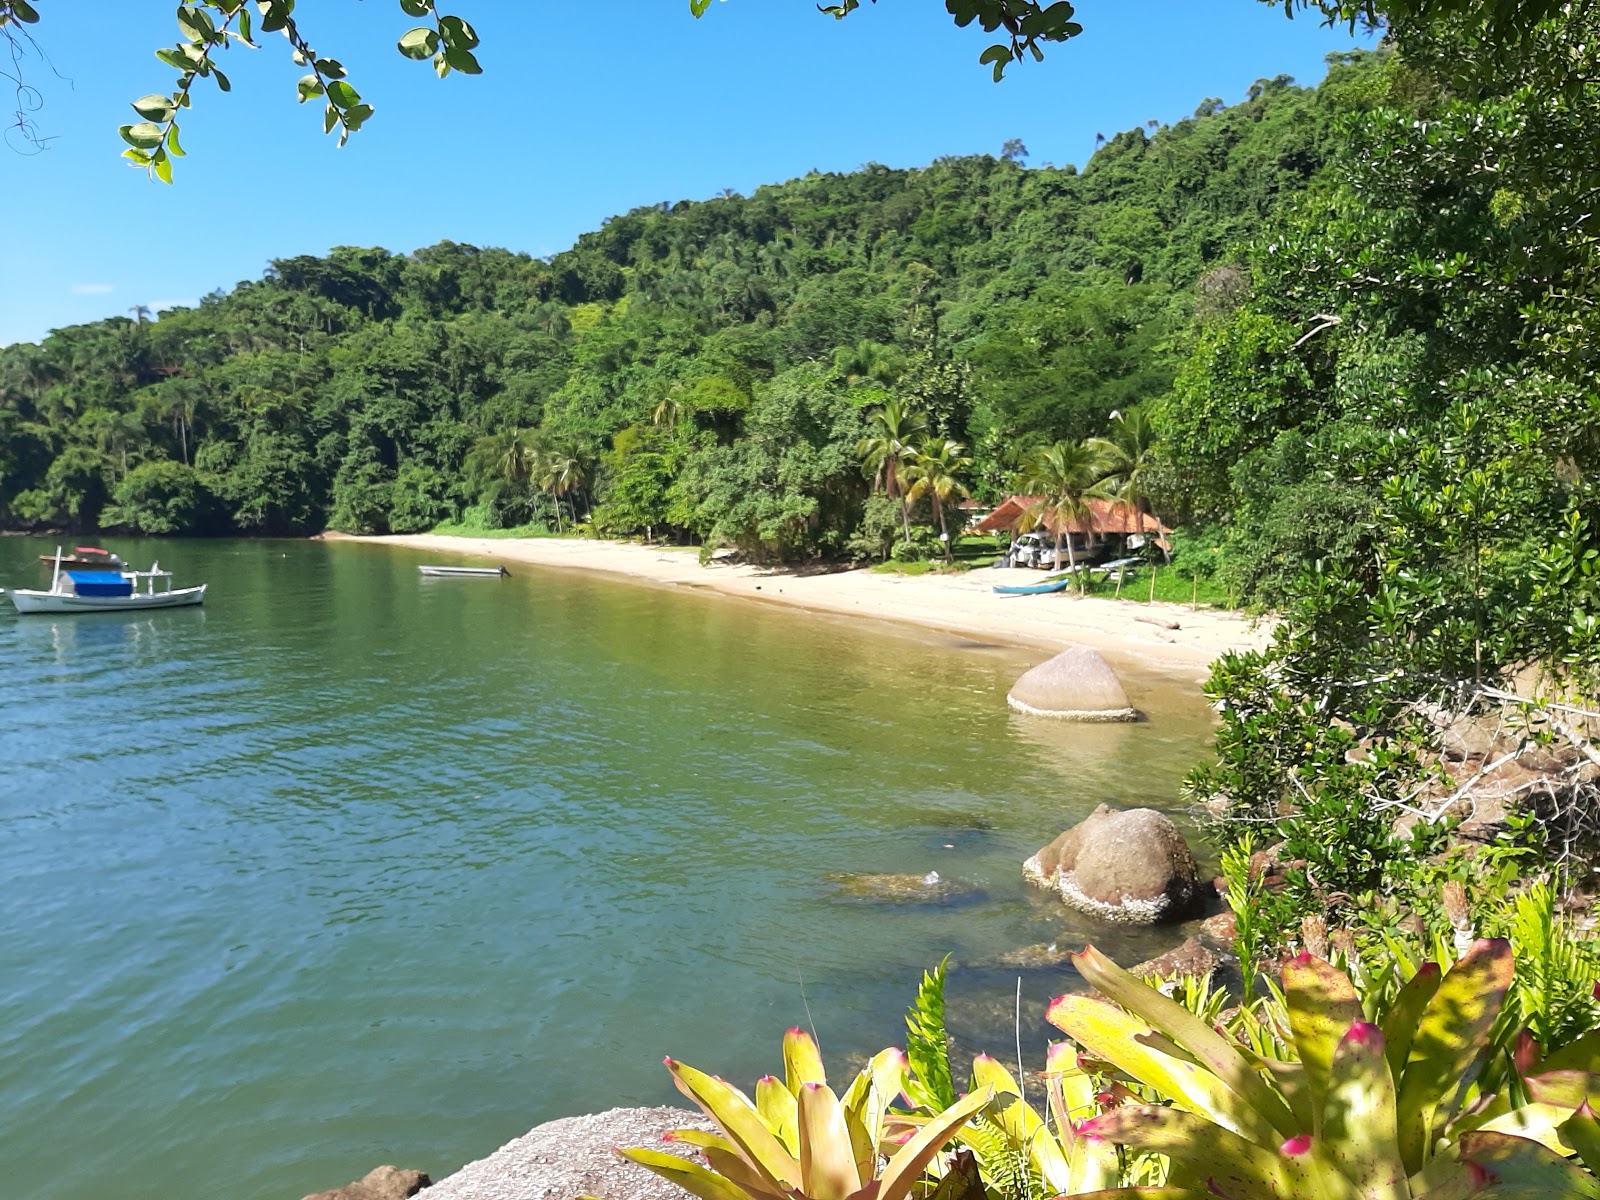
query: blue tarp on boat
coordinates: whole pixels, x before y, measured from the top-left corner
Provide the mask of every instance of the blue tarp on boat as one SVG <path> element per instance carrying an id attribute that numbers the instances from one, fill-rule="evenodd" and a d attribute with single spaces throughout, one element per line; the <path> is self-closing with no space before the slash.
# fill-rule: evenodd
<path id="1" fill-rule="evenodd" d="M 133 587 L 132 582 L 124 578 L 120 573 L 111 571 L 66 571 L 67 576 L 71 581 L 76 595 L 85 596 L 123 597 L 132 595 Z"/>

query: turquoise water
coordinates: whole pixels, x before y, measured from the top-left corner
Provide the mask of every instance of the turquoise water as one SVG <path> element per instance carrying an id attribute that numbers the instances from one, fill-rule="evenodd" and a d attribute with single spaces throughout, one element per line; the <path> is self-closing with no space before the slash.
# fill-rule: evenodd
<path id="1" fill-rule="evenodd" d="M 1175 937 L 1097 930 L 1021 884 L 1019 861 L 1099 801 L 1172 807 L 1177 780 L 1204 749 L 1209 717 L 1195 687 L 1129 674 L 1129 690 L 1153 718 L 1140 726 L 1058 727 L 1009 714 L 1005 687 L 1041 655 L 876 623 L 822 617 L 720 596 L 517 566 L 510 580 L 420 580 L 417 554 L 387 547 L 275 541 L 149 542 L 113 541 L 130 562 L 159 557 L 181 584 L 210 582 L 204 609 L 59 618 L 0 613 L 0 882 L 6 905 L 0 953 L 0 1193 L 43 1200 L 289 1200 L 394 1161 L 441 1175 L 547 1118 L 672 1096 L 659 1060 L 667 1053 L 745 1083 L 775 1064 L 782 1029 L 813 1022 L 831 1062 L 900 1041 L 899 1015 L 922 969 L 953 952 L 952 1027 L 964 1046 L 1008 1049 L 1016 972 L 982 965 L 1005 949 L 1085 938 L 1132 957 L 1165 949 Z M 840 896 L 834 873 L 934 871 L 968 890 L 941 904 L 885 904 Z M 1055 970 L 1023 972 L 1025 1043 L 1043 1056 L 1042 1002 L 1072 981 Z M 0 586 L 44 586 L 37 539 L 1 539 Z"/>

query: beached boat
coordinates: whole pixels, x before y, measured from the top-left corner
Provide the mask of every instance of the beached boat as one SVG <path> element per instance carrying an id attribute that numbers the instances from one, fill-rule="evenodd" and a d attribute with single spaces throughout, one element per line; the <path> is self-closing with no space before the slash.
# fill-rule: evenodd
<path id="1" fill-rule="evenodd" d="M 509 576 L 510 572 L 504 566 L 494 567 L 478 567 L 422 565 L 417 568 L 421 575 L 433 577 L 496 577 Z"/>
<path id="2" fill-rule="evenodd" d="M 58 548 L 51 588 L 47 591 L 14 588 L 9 594 L 18 612 L 26 614 L 59 614 L 122 611 L 190 606 L 202 603 L 207 585 L 174 590 L 171 585 L 172 574 L 153 564 L 149 571 L 93 570 L 63 570 L 63 558 Z M 156 579 L 165 580 L 164 590 L 156 591 Z M 145 585 L 142 591 L 139 586 L 141 579 Z"/>
<path id="3" fill-rule="evenodd" d="M 1035 595 L 1055 593 L 1063 591 L 1071 585 L 1071 577 L 1029 586 L 994 586 L 992 590 L 995 594 L 1004 595 Z"/>

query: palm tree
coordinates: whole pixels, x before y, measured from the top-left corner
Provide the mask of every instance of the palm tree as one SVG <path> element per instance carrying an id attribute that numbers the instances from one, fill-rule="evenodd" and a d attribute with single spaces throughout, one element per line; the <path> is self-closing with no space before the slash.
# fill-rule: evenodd
<path id="1" fill-rule="evenodd" d="M 922 413 L 907 410 L 899 399 L 891 399 L 869 416 L 869 434 L 857 446 L 864 470 L 874 480 L 873 489 L 900 501 L 906 542 L 910 544 L 909 506 L 904 494 L 905 467 L 915 456 L 914 439 L 927 432 L 927 419 Z"/>
<path id="2" fill-rule="evenodd" d="M 538 463 L 539 485 L 554 496 L 559 534 L 561 530 L 561 498 L 568 497 L 573 523 L 577 522 L 575 501 L 571 497 L 582 492 L 588 484 L 588 472 L 579 449 L 571 443 L 553 443 L 540 454 Z"/>
<path id="3" fill-rule="evenodd" d="M 953 555 L 944 512 L 944 504 L 954 498 L 969 498 L 970 492 L 957 476 L 971 467 L 973 459 L 965 456 L 966 447 L 961 443 L 941 438 L 928 438 L 923 441 L 905 474 L 910 485 L 906 495 L 912 502 L 925 495 L 929 497 L 940 527 L 947 562 L 953 563 Z"/>
<path id="4" fill-rule="evenodd" d="M 1149 499 L 1147 484 L 1155 470 L 1156 438 L 1148 419 L 1139 408 L 1131 408 L 1124 412 L 1112 412 L 1110 437 L 1089 439 L 1086 445 L 1098 456 L 1103 488 L 1106 493 L 1130 505 L 1134 509 L 1139 535 L 1143 538 Z"/>
<path id="5" fill-rule="evenodd" d="M 1088 500 L 1098 492 L 1097 455 L 1086 443 L 1062 441 L 1033 451 L 1025 460 L 1018 485 L 1022 492 L 1035 494 L 1037 498 L 1026 513 L 1035 523 L 1041 523 L 1048 512 L 1055 522 L 1055 554 L 1058 565 L 1063 541 L 1064 526 L 1070 522 L 1084 522 L 1092 511 Z M 1077 579 L 1075 556 L 1070 535 L 1065 538 L 1070 570 Z"/>

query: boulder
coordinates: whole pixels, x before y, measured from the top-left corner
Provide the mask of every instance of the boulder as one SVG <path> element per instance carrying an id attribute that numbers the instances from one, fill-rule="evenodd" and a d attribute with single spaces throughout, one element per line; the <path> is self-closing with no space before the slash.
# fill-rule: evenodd
<path id="1" fill-rule="evenodd" d="M 1010 706 L 1021 712 L 1078 721 L 1133 721 L 1139 718 L 1115 672 L 1099 653 L 1087 647 L 1080 646 L 1069 649 L 1022 674 L 1006 697 Z"/>
<path id="2" fill-rule="evenodd" d="M 1114 810 L 1102 804 L 1087 819 L 1064 833 L 1025 862 L 1023 870 L 1026 881 L 1059 893 L 1067 904 L 1081 911 L 1115 923 L 1152 924 L 1190 917 L 1202 904 L 1198 865 L 1181 834 L 1168 817 L 1152 809 Z"/>
<path id="3" fill-rule="evenodd" d="M 676 1185 L 613 1153 L 615 1148 L 643 1147 L 660 1150 L 689 1159 L 699 1159 L 696 1147 L 687 1142 L 663 1140 L 670 1131 L 687 1128 L 710 1132 L 713 1127 L 700 1113 L 665 1107 L 609 1110 L 603 1113 L 555 1120 L 539 1126 L 490 1155 L 437 1182 L 424 1196 L 424 1200 L 566 1200 L 586 1196 L 602 1200 L 685 1200 L 685 1192 Z"/>
<path id="4" fill-rule="evenodd" d="M 306 1196 L 302 1200 L 407 1200 L 430 1186 L 429 1176 L 422 1172 L 385 1165 L 375 1169 L 359 1180 L 339 1188 Z"/>

